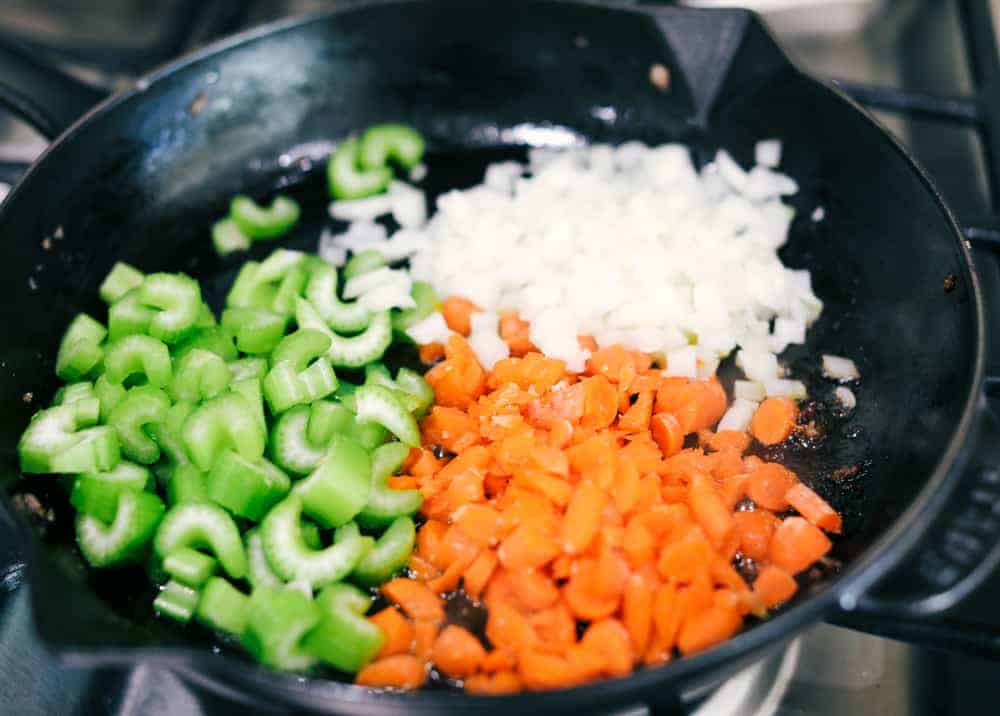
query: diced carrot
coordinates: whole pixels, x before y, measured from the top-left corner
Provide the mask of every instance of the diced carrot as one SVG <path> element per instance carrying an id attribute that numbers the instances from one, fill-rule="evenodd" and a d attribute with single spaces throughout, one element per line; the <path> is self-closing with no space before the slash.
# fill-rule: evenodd
<path id="1" fill-rule="evenodd" d="M 436 342 L 420 345 L 418 351 L 418 355 L 421 362 L 427 365 L 433 364 L 439 360 L 444 356 L 444 347 L 442 343 Z"/>
<path id="2" fill-rule="evenodd" d="M 422 620 L 418 620 L 413 621 L 413 646 L 412 653 L 423 662 L 427 662 L 430 658 L 431 650 L 438 632 L 438 624 L 436 621 Z"/>
<path id="3" fill-rule="evenodd" d="M 814 525 L 828 532 L 839 533 L 842 527 L 841 518 L 833 508 L 818 494 L 803 483 L 796 483 L 786 493 L 785 498 L 788 504 Z"/>
<path id="4" fill-rule="evenodd" d="M 677 638 L 677 648 L 685 656 L 705 649 L 727 639 L 735 634 L 739 629 L 742 623 L 742 616 L 737 610 L 717 606 L 713 606 L 705 610 L 688 615 L 685 619 Z"/>
<path id="5" fill-rule="evenodd" d="M 515 473 L 512 483 L 525 488 L 536 491 L 552 501 L 557 506 L 564 507 L 570 499 L 573 489 L 567 480 L 552 476 L 539 470 L 525 469 Z"/>
<path id="6" fill-rule="evenodd" d="M 548 358 L 537 352 L 531 352 L 521 358 L 508 358 L 498 361 L 494 366 L 489 378 L 488 384 L 492 389 L 507 383 L 514 383 L 526 390 L 533 387 L 538 395 L 544 393 L 566 376 L 566 362 L 556 359 Z"/>
<path id="7" fill-rule="evenodd" d="M 560 599 L 560 593 L 553 580 L 543 573 L 536 570 L 525 570 L 508 572 L 509 583 L 517 599 L 528 608 L 532 610 L 537 610 L 552 606 Z"/>
<path id="8" fill-rule="evenodd" d="M 639 513 L 648 511 L 663 503 L 660 486 L 660 482 L 655 474 L 644 474 L 640 479 L 638 498 L 633 511 Z"/>
<path id="9" fill-rule="evenodd" d="M 607 617 L 617 611 L 620 601 L 620 597 L 603 597 L 599 595 L 597 587 L 598 582 L 597 567 L 593 560 L 583 560 L 577 570 L 563 588 L 563 597 L 574 616 L 578 619 L 586 621 L 593 621 Z"/>
<path id="10" fill-rule="evenodd" d="M 521 690 L 522 682 L 519 676 L 512 669 L 489 674 L 476 674 L 464 679 L 464 690 L 469 693 L 483 695 L 499 695 L 515 693 Z"/>
<path id="11" fill-rule="evenodd" d="M 592 354 L 588 359 L 586 364 L 587 370 L 590 374 L 600 374 L 611 380 L 617 380 L 618 376 L 623 365 L 627 363 L 632 365 L 637 373 L 642 373 L 648 370 L 652 364 L 652 359 L 649 354 L 628 350 L 619 345 L 604 348 L 592 350 Z"/>
<path id="12" fill-rule="evenodd" d="M 498 549 L 498 556 L 501 563 L 507 568 L 513 570 L 525 570 L 539 568 L 546 564 L 559 554 L 559 547 L 555 540 L 535 523 L 520 524 L 501 543 Z"/>
<path id="13" fill-rule="evenodd" d="M 620 598 L 623 593 L 630 574 L 628 563 L 620 551 L 603 541 L 597 560 L 597 576 L 595 586 L 595 593 L 601 597 L 610 598 Z"/>
<path id="14" fill-rule="evenodd" d="M 457 408 L 435 405 L 430 412 L 421 422 L 422 441 L 426 444 L 439 445 L 452 452 L 462 452 L 459 448 L 459 441 L 471 434 L 478 442 L 479 432 L 479 423 Z"/>
<path id="15" fill-rule="evenodd" d="M 507 344 L 512 356 L 521 357 L 532 351 L 538 351 L 530 339 L 530 324 L 526 321 L 522 320 L 518 314 L 514 312 L 501 314 L 499 322 L 499 332 L 501 337 Z"/>
<path id="16" fill-rule="evenodd" d="M 740 453 L 745 452 L 750 443 L 750 438 L 748 434 L 742 431 L 732 430 L 723 430 L 711 435 L 707 442 L 709 448 L 715 451 L 734 450 Z"/>
<path id="17" fill-rule="evenodd" d="M 549 443 L 554 447 L 562 449 L 568 445 L 572 438 L 574 430 L 573 425 L 569 420 L 563 419 L 558 419 L 553 421 L 549 427 Z"/>
<path id="18" fill-rule="evenodd" d="M 765 508 L 751 511 L 741 511 L 733 513 L 733 518 L 740 541 L 740 549 L 745 556 L 755 560 L 766 560 L 771 539 L 781 521 Z"/>
<path id="19" fill-rule="evenodd" d="M 433 519 L 426 522 L 418 531 L 416 541 L 416 552 L 422 557 L 439 569 L 444 570 L 447 566 L 443 549 L 443 538 L 448 526 L 441 522 Z"/>
<path id="20" fill-rule="evenodd" d="M 640 574 L 632 574 L 629 578 L 624 591 L 622 605 L 622 616 L 623 622 L 630 636 L 634 654 L 643 654 L 648 646 L 652 625 L 654 585 L 648 583 L 646 579 Z"/>
<path id="21" fill-rule="evenodd" d="M 402 616 L 396 607 L 390 606 L 369 617 L 369 621 L 373 623 L 380 628 L 385 636 L 385 641 L 377 656 L 379 659 L 397 654 L 409 653 L 413 642 L 413 627 L 411 622 Z"/>
<path id="22" fill-rule="evenodd" d="M 587 378 L 582 381 L 584 388 L 584 411 L 580 421 L 582 427 L 599 429 L 604 428 L 610 425 L 617 416 L 617 392 L 612 384 L 604 376 L 598 375 Z"/>
<path id="23" fill-rule="evenodd" d="M 649 427 L 652 414 L 654 397 L 652 392 L 646 391 L 639 394 L 634 404 L 619 418 L 618 425 L 619 428 L 628 432 L 639 432 L 645 430 Z"/>
<path id="24" fill-rule="evenodd" d="M 653 536 L 639 520 L 634 518 L 627 524 L 623 546 L 625 555 L 632 567 L 637 568 L 654 560 L 656 543 Z"/>
<path id="25" fill-rule="evenodd" d="M 711 559 L 712 548 L 700 527 L 696 527 L 688 530 L 684 536 L 672 542 L 662 550 L 658 564 L 658 570 L 663 579 L 674 580 L 681 583 L 691 582 L 698 575 L 704 573 Z"/>
<path id="26" fill-rule="evenodd" d="M 440 570 L 428 561 L 415 552 L 410 558 L 408 567 L 410 575 L 415 579 L 422 581 L 428 581 L 435 578 L 440 575 Z"/>
<path id="27" fill-rule="evenodd" d="M 633 461 L 627 458 L 622 458 L 617 461 L 614 486 L 612 493 L 612 498 L 617 509 L 622 515 L 629 514 L 634 509 L 639 499 L 640 489 L 640 474 Z"/>
<path id="28" fill-rule="evenodd" d="M 551 689 L 567 687 L 575 682 L 575 673 L 565 658 L 532 649 L 528 649 L 520 653 L 519 658 L 518 673 L 524 685 L 532 689 Z"/>
<path id="29" fill-rule="evenodd" d="M 604 667 L 603 672 L 609 676 L 617 677 L 626 676 L 632 671 L 633 663 L 633 652 L 631 639 L 628 631 L 622 623 L 616 619 L 608 618 L 590 624 L 580 642 L 585 648 L 592 649 L 597 653 L 603 656 Z"/>
<path id="30" fill-rule="evenodd" d="M 467 568 L 463 577 L 463 588 L 466 594 L 474 599 L 478 599 L 486 587 L 498 564 L 498 559 L 494 550 L 483 550 Z"/>
<path id="31" fill-rule="evenodd" d="M 760 442 L 766 445 L 771 445 L 780 443 L 787 439 L 793 430 L 798 413 L 798 409 L 794 401 L 786 397 L 768 397 L 758 407 L 751 420 L 750 429 L 751 434 Z"/>
<path id="32" fill-rule="evenodd" d="M 795 594 L 798 588 L 797 582 L 788 572 L 774 565 L 766 565 L 759 570 L 753 585 L 753 591 L 762 601 L 765 607 L 773 608 L 785 602 Z"/>
<path id="33" fill-rule="evenodd" d="M 724 450 L 713 452 L 706 456 L 711 462 L 712 466 L 711 473 L 717 480 L 722 481 L 728 478 L 744 472 L 742 457 L 739 452 L 734 449 L 724 449 Z"/>
<path id="34" fill-rule="evenodd" d="M 569 502 L 562 524 L 562 549 L 571 554 L 578 554 L 586 550 L 596 535 L 600 525 L 602 511 L 607 503 L 607 495 L 590 481 L 580 484 Z"/>
<path id="35" fill-rule="evenodd" d="M 462 577 L 478 554 L 465 554 L 453 558 L 445 571 L 439 576 L 426 582 L 426 586 L 433 592 L 437 594 L 445 594 L 456 590 Z"/>
<path id="36" fill-rule="evenodd" d="M 469 631 L 459 626 L 453 624 L 447 626 L 438 634 L 431 651 L 431 659 L 435 666 L 446 675 L 455 678 L 464 678 L 477 672 L 486 656 L 486 651 L 478 639 Z"/>
<path id="37" fill-rule="evenodd" d="M 783 466 L 776 463 L 765 463 L 749 475 L 747 486 L 747 493 L 757 506 L 779 512 L 788 508 L 786 496 L 789 490 L 797 481 L 795 474 Z"/>
<path id="38" fill-rule="evenodd" d="M 508 604 L 499 603 L 490 605 L 485 630 L 486 636 L 492 646 L 498 649 L 506 649 L 519 654 L 525 649 L 533 648 L 538 644 L 538 638 L 528 619 L 517 610 Z"/>
<path id="39" fill-rule="evenodd" d="M 592 353 L 598 350 L 598 345 L 593 336 L 587 335 L 576 336 L 579 347 Z"/>
<path id="40" fill-rule="evenodd" d="M 496 545 L 500 538 L 502 529 L 502 520 L 500 512 L 490 505 L 484 504 L 467 504 L 454 511 L 452 515 L 453 525 L 460 530 L 474 543 L 482 547 Z"/>
<path id="41" fill-rule="evenodd" d="M 539 639 L 539 648 L 557 653 L 562 653 L 576 641 L 576 621 L 566 605 L 560 601 L 547 608 L 539 610 L 530 615 L 529 620 Z"/>
<path id="42" fill-rule="evenodd" d="M 471 331 L 471 314 L 483 311 L 480 307 L 464 298 L 456 296 L 447 297 L 442 303 L 441 310 L 448 328 L 465 336 L 469 335 Z"/>
<path id="43" fill-rule="evenodd" d="M 574 559 L 571 555 L 563 554 L 556 557 L 550 564 L 550 572 L 553 578 L 559 580 L 568 579 L 572 572 Z"/>
<path id="44" fill-rule="evenodd" d="M 727 543 L 736 529 L 731 513 L 716 490 L 712 478 L 702 474 L 697 474 L 692 477 L 689 490 L 689 503 L 695 518 L 708 536 L 713 546 L 718 548 Z"/>
<path id="45" fill-rule="evenodd" d="M 653 415 L 650 421 L 650 427 L 653 438 L 665 457 L 669 457 L 678 453 L 682 450 L 684 442 L 684 434 L 676 417 L 670 413 L 663 412 Z"/>
<path id="46" fill-rule="evenodd" d="M 516 655 L 511 651 L 504 649 L 496 649 L 488 651 L 481 665 L 481 669 L 485 672 L 490 673 L 494 673 L 514 669 L 517 663 Z"/>
<path id="47" fill-rule="evenodd" d="M 444 620 L 444 607 L 439 597 L 424 584 L 404 578 L 395 578 L 382 585 L 382 591 L 389 600 L 399 606 L 410 618 L 440 622 Z"/>
<path id="48" fill-rule="evenodd" d="M 389 687 L 403 689 L 416 689 L 424 683 L 426 676 L 425 663 L 413 655 L 397 654 L 374 661 L 364 667 L 358 672 L 355 682 L 359 685 L 375 688 Z"/>
<path id="49" fill-rule="evenodd" d="M 485 503 L 484 474 L 481 470 L 473 468 L 454 476 L 444 493 L 449 505 L 449 512 L 453 513 L 462 507 L 475 503 Z"/>
<path id="50" fill-rule="evenodd" d="M 725 505 L 731 510 L 735 509 L 738 503 L 743 500 L 746 495 L 747 485 L 750 476 L 744 473 L 740 473 L 724 479 L 721 486 L 721 496 Z"/>
<path id="51" fill-rule="evenodd" d="M 777 529 L 769 545 L 768 557 L 772 563 L 792 574 L 796 574 L 806 569 L 826 554 L 832 546 L 830 541 L 821 530 L 801 517 L 793 516 L 785 519 Z"/>
<path id="52" fill-rule="evenodd" d="M 587 647 L 580 643 L 572 643 L 565 651 L 565 659 L 569 664 L 576 682 L 583 682 L 595 679 L 601 676 L 606 667 L 605 655 L 591 645 Z"/>
<path id="53" fill-rule="evenodd" d="M 655 635 L 651 644 L 669 653 L 675 643 L 677 635 L 683 616 L 683 612 L 680 608 L 679 598 L 677 587 L 673 584 L 667 583 L 659 586 L 653 595 L 652 616 L 655 629 Z"/>

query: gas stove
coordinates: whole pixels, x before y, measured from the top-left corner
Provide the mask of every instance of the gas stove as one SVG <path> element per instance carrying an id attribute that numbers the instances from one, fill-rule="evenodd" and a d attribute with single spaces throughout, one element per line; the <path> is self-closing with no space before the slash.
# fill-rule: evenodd
<path id="1" fill-rule="evenodd" d="M 834 80 L 871 110 L 911 149 L 965 225 L 980 262 L 994 262 L 989 245 L 1000 245 L 996 214 L 1000 198 L 1000 135 L 990 133 L 982 112 L 994 111 L 993 129 L 1000 132 L 1000 69 L 995 38 L 1000 30 L 1000 0 L 689 0 L 687 4 L 703 6 L 744 5 L 760 10 L 792 57 L 808 72 Z M 684 695 L 683 711 L 700 716 L 908 715 L 995 714 L 997 661 L 938 651 L 822 623 L 714 690 Z M 165 0 L 152 4 L 134 0 L 110 0 L 86 5 L 58 0 L 6 0 L 0 6 L 0 42 L 16 39 L 91 82 L 111 90 L 127 85 L 137 75 L 213 38 L 271 19 L 326 8 L 337 3 L 318 0 Z M 9 536 L 0 534 L 0 713 L 27 716 L 74 714 L 102 716 L 253 714 L 245 704 L 235 705 L 191 686 L 169 672 L 139 665 L 130 671 L 78 671 L 60 667 L 33 636 L 21 563 Z M 0 196 L 46 145 L 42 137 L 0 109 Z M 988 626 L 1000 594 L 998 577 L 951 618 Z M 892 622 L 871 625 L 874 632 L 899 636 Z M 994 100 L 977 103 L 962 98 L 991 92 Z M 261 706 L 259 713 L 281 713 Z"/>

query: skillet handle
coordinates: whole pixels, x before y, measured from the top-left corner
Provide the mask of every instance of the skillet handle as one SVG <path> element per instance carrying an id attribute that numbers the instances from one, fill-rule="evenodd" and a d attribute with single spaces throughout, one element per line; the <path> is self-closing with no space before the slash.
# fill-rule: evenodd
<path id="1" fill-rule="evenodd" d="M 997 570 L 1000 559 L 1000 421 L 983 396 L 979 424 L 979 432 L 968 466 L 952 492 L 942 496 L 938 516 L 925 528 L 922 541 L 912 555 L 899 567 L 883 578 L 876 587 L 862 586 L 861 593 L 846 592 L 840 596 L 839 610 L 828 619 L 840 625 L 937 648 L 960 650 L 981 655 L 1000 656 L 1000 623 L 993 608 L 977 609 L 976 600 L 993 586 L 977 592 Z M 964 602 L 960 617 L 951 612 L 955 606 Z M 995 604 L 995 596 L 988 601 Z"/>
<path id="2" fill-rule="evenodd" d="M 49 140 L 57 137 L 92 107 L 106 96 L 105 92 L 82 82 L 33 55 L 22 47 L 5 42 L 0 48 L 0 102 L 39 131 Z"/>

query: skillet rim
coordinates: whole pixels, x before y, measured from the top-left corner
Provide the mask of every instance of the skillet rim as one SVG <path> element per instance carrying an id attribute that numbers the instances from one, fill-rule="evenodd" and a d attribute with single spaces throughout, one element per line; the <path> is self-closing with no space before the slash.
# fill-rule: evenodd
<path id="1" fill-rule="evenodd" d="M 835 609 L 854 611 L 864 593 L 907 557 L 923 537 L 921 529 L 912 529 L 938 515 L 960 480 L 962 469 L 975 448 L 970 431 L 980 420 L 986 357 L 986 320 L 982 289 L 971 251 L 948 205 L 925 170 L 886 127 L 840 89 L 805 72 L 786 54 L 765 22 L 753 11 L 732 8 L 646 7 L 589 0 L 527 0 L 526 5 L 570 5 L 651 17 L 660 11 L 742 16 L 759 25 L 802 79 L 859 113 L 916 175 L 943 216 L 959 246 L 970 291 L 970 310 L 974 310 L 975 352 L 971 380 L 960 418 L 930 476 L 905 511 L 844 570 L 825 583 L 824 589 L 774 617 L 702 653 L 678 659 L 657 668 L 641 670 L 623 678 L 601 680 L 566 689 L 488 697 L 423 690 L 406 694 L 376 691 L 344 682 L 285 674 L 259 666 L 249 669 L 240 657 L 212 653 L 203 646 L 176 645 L 155 647 L 82 647 L 45 643 L 68 663 L 94 665 L 122 663 L 124 656 L 167 666 L 204 686 L 246 698 L 246 692 L 231 693 L 237 684 L 300 704 L 340 703 L 346 705 L 373 700 L 368 706 L 407 707 L 423 710 L 456 707 L 460 698 L 468 705 L 527 706 L 541 707 L 562 700 L 571 692 L 575 699 L 606 701 L 671 682 L 682 682 L 775 644 Z M 27 189 L 31 179 L 62 146 L 113 109 L 132 101 L 140 101 L 149 87 L 183 72 L 197 72 L 199 65 L 232 50 L 346 14 L 384 5 L 412 5 L 419 0 L 359 0 L 337 8 L 275 21 L 220 39 L 167 63 L 140 77 L 133 86 L 119 91 L 91 108 L 49 144 L 0 205 L 0 219 Z M 38 572 L 38 539 L 17 515 L 16 521 L 28 536 L 28 575 Z M 30 589 L 34 621 L 39 615 L 35 591 Z M 4 509 L 14 515 L 5 492 L 1 498 Z"/>

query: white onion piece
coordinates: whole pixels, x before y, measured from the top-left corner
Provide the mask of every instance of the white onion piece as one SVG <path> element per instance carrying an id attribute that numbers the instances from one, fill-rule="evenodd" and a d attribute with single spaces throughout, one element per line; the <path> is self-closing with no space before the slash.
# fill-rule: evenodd
<path id="1" fill-rule="evenodd" d="M 394 233 L 390 239 L 367 245 L 364 250 L 378 251 L 387 262 L 392 263 L 409 257 L 422 250 L 427 248 L 429 240 L 424 232 L 414 229 L 400 229 Z"/>
<path id="2" fill-rule="evenodd" d="M 735 398 L 758 402 L 762 401 L 767 395 L 764 384 L 758 382 L 742 380 L 736 380 L 734 383 L 733 393 Z"/>
<path id="3" fill-rule="evenodd" d="M 717 431 L 732 430 L 744 432 L 748 431 L 752 418 L 758 407 L 759 403 L 740 398 L 736 398 L 721 419 L 717 427 Z"/>
<path id="4" fill-rule="evenodd" d="M 392 212 L 392 200 L 390 196 L 384 194 L 361 199 L 345 200 L 337 200 L 330 203 L 329 208 L 329 213 L 332 218 L 347 221 L 372 221 L 378 217 Z"/>
<path id="5" fill-rule="evenodd" d="M 848 358 L 826 354 L 822 355 L 822 371 L 825 377 L 844 382 L 856 380 L 860 378 L 860 373 L 854 361 Z"/>
<path id="6" fill-rule="evenodd" d="M 419 345 L 426 345 L 432 343 L 446 343 L 452 332 L 448 327 L 441 312 L 434 312 L 426 318 L 411 326 L 406 331 L 407 335 Z"/>
<path id="7" fill-rule="evenodd" d="M 779 378 L 779 368 L 777 358 L 773 353 L 762 351 L 741 349 L 736 355 L 736 365 L 742 369 L 744 373 L 750 380 L 762 383 Z"/>
<path id="8" fill-rule="evenodd" d="M 517 162 L 511 161 L 507 161 L 489 165 L 486 171 L 483 182 L 487 187 L 506 194 L 513 194 L 516 181 L 522 176 L 524 169 L 523 165 Z"/>
<path id="9" fill-rule="evenodd" d="M 411 284 L 410 276 L 405 270 L 382 267 L 354 277 L 348 280 L 344 287 L 343 294 L 346 299 L 356 298 L 383 284 L 392 284 L 402 286 L 408 291 Z"/>
<path id="10" fill-rule="evenodd" d="M 803 319 L 796 319 L 779 317 L 775 320 L 770 342 L 770 349 L 776 353 L 780 353 L 790 344 L 804 344 L 806 333 L 806 321 Z"/>
<path id="11" fill-rule="evenodd" d="M 427 166 L 422 163 L 417 163 L 410 171 L 408 175 L 408 179 L 413 182 L 420 182 L 427 176 Z"/>
<path id="12" fill-rule="evenodd" d="M 807 391 L 805 385 L 800 380 L 776 379 L 764 382 L 766 394 L 770 397 L 786 397 L 798 400 L 803 399 L 807 396 Z"/>
<path id="13" fill-rule="evenodd" d="M 782 150 L 782 141 L 775 139 L 758 141 L 755 146 L 755 162 L 760 165 L 771 168 L 775 168 L 779 166 L 781 160 Z"/>
<path id="14" fill-rule="evenodd" d="M 847 410 L 853 410 L 857 404 L 857 400 L 853 391 L 849 388 L 845 386 L 838 386 L 834 391 L 834 395 L 838 402 Z"/>
<path id="15" fill-rule="evenodd" d="M 706 380 L 715 375 L 720 363 L 719 358 L 710 357 L 705 358 L 701 358 L 697 359 L 696 376 L 697 380 Z"/>
<path id="16" fill-rule="evenodd" d="M 377 223 L 365 220 L 367 221 L 354 221 L 348 227 L 347 231 L 334 237 L 334 241 L 338 246 L 356 253 L 366 250 L 370 247 L 386 240 L 388 235 L 385 227 Z"/>
<path id="17" fill-rule="evenodd" d="M 379 285 L 361 295 L 358 300 L 365 308 L 374 313 L 395 308 L 403 309 L 414 308 L 416 304 L 409 291 L 401 282 L 390 282 Z"/>
<path id="18" fill-rule="evenodd" d="M 663 373 L 670 377 L 676 377 L 697 378 L 697 351 L 695 347 L 689 345 L 669 351 L 666 355 L 666 367 Z"/>
<path id="19" fill-rule="evenodd" d="M 748 174 L 732 157 L 726 150 L 719 149 L 715 156 L 714 163 L 718 170 L 719 174 L 732 188 L 741 193 L 745 191 L 749 178 Z"/>
<path id="20" fill-rule="evenodd" d="M 494 312 L 480 312 L 471 314 L 470 319 L 471 331 L 467 341 L 475 353 L 481 365 L 487 370 L 491 370 L 499 360 L 509 357 L 509 348 L 499 335 L 498 328 L 499 317 Z"/>
<path id="21" fill-rule="evenodd" d="M 402 228 L 411 228 L 423 225 L 427 221 L 426 198 L 424 192 L 403 182 L 394 181 L 389 185 L 388 194 L 391 204 L 391 212 L 393 217 Z"/>

